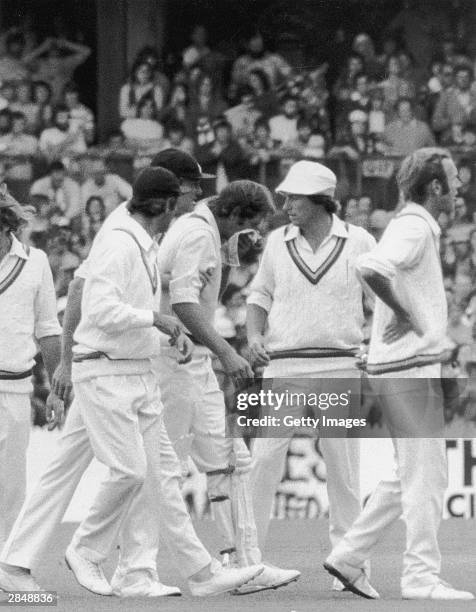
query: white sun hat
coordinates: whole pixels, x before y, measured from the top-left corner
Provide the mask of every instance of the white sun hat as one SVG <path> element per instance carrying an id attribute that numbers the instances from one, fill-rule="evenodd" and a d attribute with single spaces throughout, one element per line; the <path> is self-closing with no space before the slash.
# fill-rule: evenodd
<path id="1" fill-rule="evenodd" d="M 335 174 L 328 168 L 320 163 L 302 160 L 297 162 L 291 166 L 285 178 L 275 190 L 279 193 L 302 195 L 312 195 L 319 194 L 333 196 L 335 192 L 337 179 Z"/>

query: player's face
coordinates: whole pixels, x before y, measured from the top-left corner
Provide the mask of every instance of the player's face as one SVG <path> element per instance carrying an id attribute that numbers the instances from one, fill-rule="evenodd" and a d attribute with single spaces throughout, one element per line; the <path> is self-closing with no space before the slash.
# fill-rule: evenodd
<path id="1" fill-rule="evenodd" d="M 305 195 L 287 194 L 283 208 L 283 209 L 288 215 L 291 222 L 292 223 L 302 229 L 306 228 L 313 219 L 315 215 L 316 207 Z"/>
<path id="2" fill-rule="evenodd" d="M 177 199 L 177 202 L 175 210 L 175 216 L 177 217 L 192 211 L 197 200 L 201 197 L 202 193 L 201 185 L 199 180 L 194 180 L 182 179 L 180 186 L 180 195 Z"/>
<path id="3" fill-rule="evenodd" d="M 461 185 L 458 173 L 458 170 L 452 159 L 443 159 L 442 163 L 446 173 L 449 190 L 448 193 L 441 196 L 441 210 L 453 216 L 455 208 L 456 198 L 458 190 Z"/>

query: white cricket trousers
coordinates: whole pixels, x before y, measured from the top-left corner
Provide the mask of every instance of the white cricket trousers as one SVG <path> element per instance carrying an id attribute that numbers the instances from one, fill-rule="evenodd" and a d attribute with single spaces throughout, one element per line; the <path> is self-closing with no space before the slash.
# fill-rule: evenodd
<path id="1" fill-rule="evenodd" d="M 360 440 L 356 438 L 342 438 L 320 437 L 319 444 L 326 466 L 329 504 L 329 534 L 332 546 L 336 545 L 354 522 L 361 510 L 360 487 Z M 278 433 L 284 437 L 261 437 L 253 439 L 251 448 L 253 465 L 250 477 L 252 487 L 253 505 L 260 549 L 264 551 L 275 495 L 284 473 L 287 453 L 294 431 L 290 428 L 280 428 Z M 322 378 L 322 383 L 319 387 L 320 392 L 332 392 L 337 383 L 336 389 L 339 393 L 340 381 L 336 380 L 341 378 L 346 390 L 349 382 L 355 393 L 360 394 L 360 371 L 355 368 L 339 369 L 317 372 L 321 364 L 316 365 L 313 371 L 309 369 L 310 362 L 318 360 L 302 359 L 290 360 L 286 359 L 287 364 L 272 365 L 264 370 L 264 377 L 283 376 L 273 382 L 273 391 L 284 384 L 285 390 L 300 392 L 306 391 L 299 383 L 305 384 L 305 378 L 312 378 L 313 389 L 316 393 L 315 378 Z M 293 388 L 293 378 L 299 376 L 300 367 L 304 367 L 301 379 L 295 381 L 300 388 Z M 334 381 L 326 384 L 327 379 Z M 274 433 L 269 429 L 269 436 Z"/>
<path id="2" fill-rule="evenodd" d="M 31 406 L 29 393 L 0 392 L 0 527 L 0 550 L 4 545 L 24 502 L 26 491 L 26 456 L 31 424 Z"/>
<path id="3" fill-rule="evenodd" d="M 444 494 L 447 486 L 447 464 L 445 440 L 442 436 L 443 412 L 441 397 L 434 394 L 429 387 L 428 379 L 440 377 L 441 366 L 427 366 L 393 374 L 382 375 L 377 381 L 384 417 L 394 435 L 407 431 L 412 427 L 419 427 L 422 422 L 435 423 L 435 437 L 393 437 L 396 465 L 393 478 L 380 482 L 352 527 L 332 552 L 332 557 L 345 561 L 352 565 L 359 566 L 371 555 L 372 550 L 391 525 L 402 516 L 406 527 L 406 548 L 403 559 L 402 589 L 432 585 L 438 582 L 441 564 L 437 535 L 442 515 Z M 418 389 L 410 378 L 422 379 Z M 372 376 L 371 385 L 375 384 Z"/>
<path id="4" fill-rule="evenodd" d="M 40 565 L 44 551 L 55 534 L 81 478 L 94 456 L 87 429 L 77 399 L 77 386 L 75 382 L 76 396 L 69 410 L 64 431 L 59 440 L 55 457 L 41 478 L 18 518 L 0 560 L 10 564 L 33 569 Z M 210 564 L 211 558 L 196 535 L 180 490 L 180 468 L 175 452 L 169 440 L 161 418 L 157 416 L 159 428 L 155 433 L 155 424 L 151 433 L 158 436 L 151 446 L 160 452 L 160 502 L 160 535 L 167 545 L 177 566 L 186 578 Z M 121 555 L 118 570 L 123 574 L 148 570 L 155 571 L 158 548 L 159 512 L 153 491 L 148 500 L 142 495 L 148 490 L 143 487 L 130 506 L 129 511 L 122 525 L 120 537 Z M 99 547 L 94 543 L 89 544 L 95 552 Z M 115 437 L 120 433 L 115 429 Z M 120 384 L 118 379 L 115 388 Z"/>

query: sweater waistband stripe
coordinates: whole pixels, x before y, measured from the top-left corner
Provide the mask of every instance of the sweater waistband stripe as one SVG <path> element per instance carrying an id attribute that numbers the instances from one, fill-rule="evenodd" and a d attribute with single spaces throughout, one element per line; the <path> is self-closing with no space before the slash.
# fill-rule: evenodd
<path id="1" fill-rule="evenodd" d="M 375 364 L 366 364 L 366 370 L 368 374 L 381 374 L 402 371 L 416 367 L 431 365 L 447 361 L 448 357 L 448 351 L 444 351 L 437 354 L 421 355 L 417 355 L 413 357 L 391 362 Z"/>
<path id="2" fill-rule="evenodd" d="M 346 357 L 355 358 L 356 356 L 357 349 L 339 349 L 327 347 L 323 348 L 308 348 L 296 349 L 273 351 L 268 354 L 271 360 L 291 358 L 329 358 Z"/>

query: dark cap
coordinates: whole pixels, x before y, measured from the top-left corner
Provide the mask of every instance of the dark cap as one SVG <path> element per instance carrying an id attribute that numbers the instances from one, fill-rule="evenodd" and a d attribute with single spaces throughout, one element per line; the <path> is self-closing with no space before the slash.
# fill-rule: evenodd
<path id="1" fill-rule="evenodd" d="M 215 175 L 203 173 L 200 164 L 190 155 L 178 149 L 168 148 L 155 155 L 151 163 L 151 167 L 162 167 L 174 173 L 179 179 L 198 180 L 215 178 Z"/>
<path id="2" fill-rule="evenodd" d="M 177 178 L 173 173 L 166 169 L 161 167 L 149 168 L 142 169 L 133 184 L 133 197 L 138 200 L 144 200 L 170 196 L 180 194 L 179 182 Z"/>

